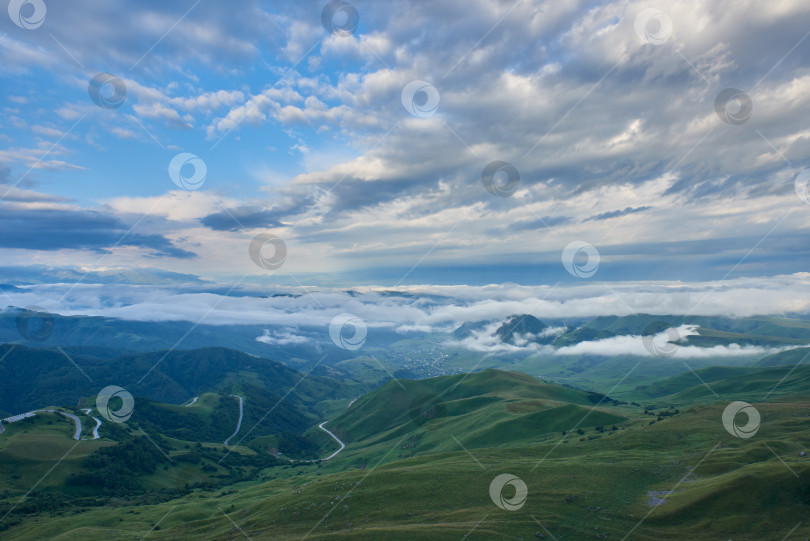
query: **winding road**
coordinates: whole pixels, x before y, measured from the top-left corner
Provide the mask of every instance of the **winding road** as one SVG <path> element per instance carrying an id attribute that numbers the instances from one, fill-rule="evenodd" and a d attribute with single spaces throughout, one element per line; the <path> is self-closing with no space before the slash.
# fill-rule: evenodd
<path id="1" fill-rule="evenodd" d="M 328 461 L 340 453 L 346 446 L 334 433 L 324 427 L 324 425 L 329 421 L 324 421 L 318 425 L 318 428 L 322 430 L 328 434 L 340 445 L 339 449 L 327 457 L 323 458 L 306 460 L 302 460 L 286 459 L 291 462 L 313 462 Z M 244 413 L 244 401 L 242 396 L 236 395 L 230 395 L 233 397 L 237 398 L 239 402 L 239 417 L 235 431 L 224 441 L 224 445 L 229 445 L 230 441 L 240 432 Z M 195 402 L 197 398 L 194 399 L 194 400 L 189 406 Z"/>
<path id="2" fill-rule="evenodd" d="M 92 438 L 89 439 L 95 440 L 99 439 L 99 435 L 98 430 L 102 423 L 102 421 L 96 417 L 91 415 L 92 411 L 92 408 L 84 408 L 80 410 L 86 415 L 91 417 L 96 422 L 96 426 L 92 430 Z"/>
<path id="3" fill-rule="evenodd" d="M 323 426 L 329 421 L 324 421 L 317 426 L 329 435 L 340 445 L 339 449 L 327 457 L 316 459 L 298 461 L 291 459 L 286 459 L 292 462 L 311 462 L 328 461 L 336 456 L 345 449 L 346 445 L 332 432 Z M 73 414 L 61 411 L 51 410 L 36 410 L 30 413 L 41 413 L 45 412 L 54 413 L 58 413 L 72 420 L 76 428 L 73 439 L 77 440 L 81 440 L 82 423 L 79 417 Z M 240 432 L 244 413 L 244 401 L 242 396 L 236 395 L 230 395 L 238 399 L 239 403 L 239 416 L 236 428 L 233 434 L 226 439 L 224 444 L 229 446 L 229 442 Z M 94 416 L 90 417 L 96 422 L 96 426 L 92 430 L 92 440 L 99 439 L 98 429 L 102 425 L 102 421 Z M 0 419 L 0 434 L 5 433 L 5 427 Z M 81 410 L 89 416 L 92 411 L 90 408 Z M 197 398 L 195 398 L 189 406 L 195 402 Z"/>
<path id="4" fill-rule="evenodd" d="M 81 439 L 81 435 L 83 428 L 82 423 L 79 417 L 73 414 L 53 409 L 42 409 L 38 410 L 33 410 L 22 415 L 42 413 L 58 413 L 73 421 L 75 428 L 73 439 L 77 441 Z M 102 423 L 102 421 L 96 417 L 92 417 L 96 422 L 96 426 L 92 429 L 93 440 L 99 439 L 98 430 Z M 2 420 L 0 420 L 0 434 L 5 433 L 5 428 L 3 425 Z M 81 411 L 89 415 L 92 410 L 90 409 L 82 409 Z"/>
<path id="5" fill-rule="evenodd" d="M 240 431 L 243 417 L 243 397 L 238 395 L 230 395 L 238 399 L 239 403 L 239 416 L 236 429 L 232 435 L 225 440 L 224 445 L 229 445 L 230 440 L 234 438 Z"/>
<path id="6" fill-rule="evenodd" d="M 325 421 L 318 425 L 318 428 L 330 435 L 333 439 L 339 443 L 340 447 L 339 449 L 327 457 L 323 458 L 315 459 L 306 459 L 300 460 L 287 458 L 287 460 L 292 463 L 297 462 L 312 463 L 329 460 L 334 457 L 338 454 L 345 448 L 345 444 L 333 433 L 323 426 L 329 421 Z"/>
<path id="7" fill-rule="evenodd" d="M 103 422 L 99 419 L 93 416 L 92 419 L 96 421 L 96 426 L 92 429 L 93 438 L 91 439 L 95 440 L 99 439 L 99 435 L 98 430 L 102 423 Z"/>
<path id="8" fill-rule="evenodd" d="M 185 405 L 185 407 L 189 407 L 195 404 L 199 397 L 194 397 L 190 403 Z"/>
<path id="9" fill-rule="evenodd" d="M 329 460 L 341 452 L 345 448 L 345 444 L 333 433 L 329 430 L 323 427 L 329 421 L 324 421 L 317 427 L 324 431 L 328 434 L 339 443 L 340 447 L 338 450 L 331 455 L 322 459 L 316 459 L 324 461 Z"/>
<path id="10" fill-rule="evenodd" d="M 92 408 L 82 408 L 81 411 L 86 415 L 91 417 L 96 422 L 96 426 L 92 430 L 92 440 L 96 440 L 100 438 L 98 430 L 102 423 L 102 421 L 94 416 L 91 415 L 92 411 Z"/>
<path id="11" fill-rule="evenodd" d="M 60 411 L 57 412 L 68 418 L 72 419 L 75 425 L 76 431 L 73 437 L 77 441 L 81 439 L 82 425 L 81 420 L 76 415 Z"/>

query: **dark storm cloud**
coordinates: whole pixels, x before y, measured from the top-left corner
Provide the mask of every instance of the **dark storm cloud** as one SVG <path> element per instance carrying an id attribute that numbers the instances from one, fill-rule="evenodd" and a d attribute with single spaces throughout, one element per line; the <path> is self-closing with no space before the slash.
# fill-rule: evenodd
<path id="1" fill-rule="evenodd" d="M 78 210 L 32 209 L 5 209 L 0 214 L 0 247 L 18 249 L 50 251 L 69 249 L 89 250 L 100 253 L 106 253 L 116 246 L 130 246 L 144 249 L 152 256 L 164 256 L 178 258 L 194 258 L 196 254 L 176 247 L 165 236 L 132 232 L 128 234 L 130 227 L 115 217 L 91 211 Z"/>

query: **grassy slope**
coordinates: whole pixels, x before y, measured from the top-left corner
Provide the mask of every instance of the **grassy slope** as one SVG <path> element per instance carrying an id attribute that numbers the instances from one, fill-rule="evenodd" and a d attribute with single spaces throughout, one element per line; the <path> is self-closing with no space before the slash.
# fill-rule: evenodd
<path id="1" fill-rule="evenodd" d="M 719 401 L 742 400 L 752 402 L 806 393 L 810 386 L 810 366 L 777 366 L 764 368 L 752 367 L 740 368 L 718 367 L 696 370 L 692 373 L 681 374 L 638 390 L 645 404 L 662 405 L 686 405 Z"/>
<path id="2" fill-rule="evenodd" d="M 559 429 L 555 426 L 544 428 L 541 422 L 546 413 L 559 409 L 561 417 L 565 412 L 588 411 L 583 408 L 595 404 L 584 392 L 544 383 L 526 374 L 493 370 L 485 370 L 476 374 L 446 376 L 424 380 L 405 380 L 391 381 L 381 388 L 363 397 L 330 423 L 330 428 L 347 441 L 358 442 L 370 439 L 381 441 L 399 437 L 419 427 L 423 420 L 430 419 L 434 430 L 444 427 L 465 432 L 477 430 L 494 436 L 501 424 L 517 428 L 521 425 L 533 428 L 538 434 Z M 514 408 L 517 403 L 523 404 L 521 409 Z M 499 443 L 504 437 L 497 437 Z"/>
<path id="3" fill-rule="evenodd" d="M 634 391 L 640 399 L 656 398 L 675 394 L 701 384 L 694 373 L 688 372 L 684 372 L 673 376 L 662 379 L 649 385 L 638 386 Z M 708 384 L 724 379 L 739 376 L 744 376 L 758 371 L 752 367 L 710 367 L 708 368 L 695 370 L 702 380 Z"/>
<path id="4" fill-rule="evenodd" d="M 340 456 L 340 464 L 361 469 L 409 457 L 430 454 L 458 452 L 462 447 L 471 450 L 495 446 L 504 448 L 552 438 L 582 421 L 582 427 L 620 423 L 637 408 L 601 408 L 588 412 L 595 403 L 587 393 L 544 383 L 521 373 L 489 370 L 467 376 L 449 376 L 417 381 L 402 381 L 405 391 L 393 382 L 358 401 L 344 414 L 331 421 L 329 427 L 349 445 Z M 420 415 L 424 412 L 431 413 L 426 420 Z"/>
<path id="5" fill-rule="evenodd" d="M 593 404 L 587 393 L 543 383 L 519 373 L 488 371 L 468 376 L 450 376 L 424 381 L 403 381 L 405 392 L 393 382 L 360 400 L 329 423 L 346 433 L 348 448 L 328 464 L 266 469 L 253 480 L 220 490 L 200 491 L 160 505 L 127 506 L 126 502 L 82 513 L 31 518 L 3 533 L 6 539 L 142 539 L 172 540 L 199 539 L 224 540 L 244 537 L 239 528 L 253 539 L 438 539 L 527 539 L 545 528 L 558 539 L 621 539 L 635 527 L 627 541 L 782 539 L 808 512 L 810 501 L 810 458 L 797 454 L 810 448 L 810 402 L 803 396 L 781 396 L 780 402 L 762 403 L 751 400 L 762 414 L 762 425 L 756 436 L 747 440 L 733 438 L 721 425 L 724 403 L 684 407 L 681 414 L 650 424 L 654 417 L 641 415 L 638 408 L 601 406 L 580 423 Z M 500 473 L 513 473 L 528 485 L 529 499 L 519 512 L 500 511 L 489 498 L 489 483 Z M 786 374 L 782 368 L 763 370 L 746 391 L 735 378 L 711 380 L 718 392 L 761 391 Z M 567 428 L 594 426 L 594 415 L 626 417 L 617 430 L 598 434 L 588 427 L 584 436 L 547 430 L 554 421 Z M 414 398 L 444 392 L 447 396 L 431 419 L 414 418 L 409 407 Z M 789 389 L 808 388 L 807 375 L 799 368 L 782 383 Z M 664 505 L 650 508 L 648 491 L 676 490 Z M 810 535 L 810 524 L 801 524 L 790 539 Z M 180 478 L 185 472 L 174 467 L 163 477 Z M 661 393 L 676 388 L 663 384 Z M 208 396 L 201 405 L 210 408 Z"/>
<path id="6" fill-rule="evenodd" d="M 791 365 L 801 362 L 806 362 L 809 355 L 810 357 L 810 348 L 796 348 L 765 357 L 758 362 L 756 366 L 768 366 Z"/>
<path id="7" fill-rule="evenodd" d="M 149 540 L 241 539 L 240 528 L 253 539 L 322 539 L 460 539 L 469 533 L 468 540 L 531 538 L 544 527 L 559 540 L 593 539 L 604 533 L 611 539 L 621 539 L 649 513 L 627 539 L 638 541 L 667 540 L 782 539 L 807 513 L 810 490 L 807 481 L 810 459 L 798 457 L 798 450 L 810 447 L 810 404 L 806 400 L 776 404 L 756 404 L 766 420 L 759 434 L 750 440 L 733 439 L 719 422 L 723 406 L 699 406 L 651 426 L 640 420 L 628 423 L 624 429 L 591 441 L 559 440 L 507 448 L 492 448 L 423 455 L 361 470 L 349 469 L 338 460 L 324 469 L 312 468 L 298 476 L 244 486 L 235 494 L 199 492 L 163 505 L 107 508 L 67 517 L 42 517 L 7 532 L 13 539 L 140 539 L 159 521 L 161 526 L 149 534 Z M 489 482 L 504 471 L 519 476 L 529 487 L 528 503 L 519 511 L 509 512 L 495 508 L 488 495 Z M 678 487 L 666 503 L 654 509 L 647 505 L 647 491 L 667 490 Z M 790 539 L 810 535 L 810 525 L 802 524 Z M 783 465 L 764 444 L 780 455 Z"/>
<path id="8" fill-rule="evenodd" d="M 66 478 L 77 471 L 81 462 L 87 455 L 101 447 L 114 444 L 111 442 L 99 440 L 78 442 L 72 439 L 75 430 L 73 422 L 57 413 L 41 413 L 32 418 L 14 423 L 4 423 L 6 430 L 0 437 L 0 454 L 3 458 L 0 462 L 0 488 L 32 487 L 39 482 L 38 488 L 43 489 L 63 484 Z M 79 412 L 74 412 L 83 420 L 83 437 L 89 437 L 94 422 Z M 60 467 L 55 469 L 51 475 L 45 476 L 46 472 L 64 456 Z"/>

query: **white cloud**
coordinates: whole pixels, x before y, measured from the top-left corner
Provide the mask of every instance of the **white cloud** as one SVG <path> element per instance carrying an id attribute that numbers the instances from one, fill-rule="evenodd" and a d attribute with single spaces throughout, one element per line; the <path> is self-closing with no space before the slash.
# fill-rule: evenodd
<path id="1" fill-rule="evenodd" d="M 236 205 L 236 200 L 230 198 L 220 197 L 201 191 L 186 191 L 174 189 L 162 195 L 153 197 L 116 197 L 103 202 L 118 213 L 131 214 L 162 215 L 173 221 L 187 221 L 197 219 Z M 167 187 L 174 187 L 167 175 L 166 179 Z"/>
<path id="2" fill-rule="evenodd" d="M 32 285 L 24 292 L 8 292 L 7 304 L 18 306 L 38 305 L 57 313 L 68 315 L 84 314 L 148 321 L 199 321 L 204 315 L 206 324 L 222 325 L 237 324 L 277 325 L 287 328 L 298 326 L 327 326 L 334 316 L 348 311 L 363 319 L 370 328 L 387 328 L 405 331 L 430 329 L 448 331 L 465 322 L 489 322 L 490 328 L 480 334 L 481 345 L 494 345 L 486 341 L 505 318 L 518 314 L 531 314 L 543 320 L 558 320 L 638 313 L 685 316 L 684 325 L 690 325 L 689 316 L 736 316 L 810 314 L 810 273 L 770 278 L 752 278 L 700 283 L 629 283 L 606 285 L 594 284 L 551 288 L 547 286 L 526 287 L 506 284 L 481 287 L 461 286 L 414 286 L 394 288 L 408 295 L 381 295 L 379 291 L 369 288 L 356 296 L 324 287 L 316 291 L 288 288 L 295 296 L 258 297 L 252 296 L 228 297 L 213 293 L 139 286 L 85 284 Z M 609 340 L 586 347 L 613 347 L 617 345 Z M 623 348 L 627 337 L 614 340 Z M 680 330 L 683 336 L 691 333 L 685 326 Z M 562 332 L 558 327 L 547 333 Z"/>
<path id="3" fill-rule="evenodd" d="M 177 111 L 158 102 L 144 104 L 137 104 L 133 105 L 133 109 L 143 118 L 161 119 L 173 126 L 191 128 L 191 126 L 182 119 Z"/>
<path id="4" fill-rule="evenodd" d="M 555 347 L 530 341 L 532 337 L 518 337 L 514 344 L 504 343 L 493 333 L 501 323 L 497 321 L 471 336 L 460 341 L 451 343 L 474 351 L 485 352 L 528 352 L 543 356 L 596 356 L 611 357 L 623 355 L 646 357 L 655 356 L 646 348 L 642 335 L 623 335 L 592 341 L 582 341 L 570 346 Z M 674 348 L 668 357 L 657 357 L 662 363 L 668 359 L 741 357 L 750 358 L 758 358 L 802 346 L 765 347 L 735 344 L 701 347 L 668 342 L 666 331 L 654 338 L 659 346 L 666 345 Z M 682 339 L 699 334 L 697 325 L 683 325 L 676 330 Z"/>
<path id="5" fill-rule="evenodd" d="M 556 349 L 552 348 L 543 348 L 542 353 L 563 356 L 596 355 L 609 357 L 621 355 L 632 355 L 649 357 L 653 355 L 646 348 L 641 335 L 623 335 L 594 341 L 583 341 L 571 346 L 567 346 Z M 727 345 L 720 345 L 709 347 L 702 347 L 687 345 L 677 345 L 670 357 L 674 359 L 695 358 L 732 357 L 760 357 L 776 353 L 797 347 L 768 348 L 748 345 L 744 346 L 734 343 Z M 683 326 L 680 330 L 682 337 L 697 334 L 697 332 L 684 332 Z M 665 356 L 660 358 L 666 360 Z"/>
<path id="6" fill-rule="evenodd" d="M 172 98 L 170 101 L 184 109 L 191 111 L 200 110 L 209 114 L 223 107 L 232 106 L 240 102 L 244 101 L 245 97 L 244 93 L 240 91 L 234 91 L 218 90 L 220 91 L 206 92 L 196 96 L 181 98 Z"/>
<path id="7" fill-rule="evenodd" d="M 268 344 L 277 345 L 292 345 L 303 344 L 311 341 L 311 339 L 306 337 L 294 334 L 294 330 L 274 331 L 265 330 L 263 335 L 256 338 L 256 341 Z"/>

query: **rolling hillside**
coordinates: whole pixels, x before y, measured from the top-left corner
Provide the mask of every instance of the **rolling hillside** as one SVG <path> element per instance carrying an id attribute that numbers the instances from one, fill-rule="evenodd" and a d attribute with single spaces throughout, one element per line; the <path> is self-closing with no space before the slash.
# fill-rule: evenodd
<path id="1" fill-rule="evenodd" d="M 222 348 L 168 351 L 110 357 L 100 354 L 89 355 L 69 350 L 47 349 L 5 344 L 0 346 L 0 356 L 5 358 L 0 365 L 0 376 L 4 391 L 0 396 L 0 415 L 9 415 L 37 408 L 50 403 L 76 405 L 80 399 L 93 396 L 106 385 L 117 385 L 125 388 L 136 397 L 143 397 L 159 402 L 181 404 L 202 393 L 220 390 L 227 391 L 246 386 L 277 400 L 290 391 L 286 402 L 299 405 L 306 402 L 321 416 L 332 410 L 332 401 L 357 396 L 364 387 L 346 384 L 327 378 L 311 375 L 307 376 L 278 362 L 233 350 Z"/>
<path id="2" fill-rule="evenodd" d="M 737 439 L 724 429 L 721 418 L 725 404 L 696 404 L 675 412 L 642 412 L 640 408 L 603 402 L 595 412 L 618 417 L 616 429 L 596 426 L 582 416 L 595 404 L 590 394 L 542 383 L 518 373 L 487 370 L 478 374 L 438 378 L 419 382 L 403 381 L 404 390 L 393 382 L 364 397 L 329 422 L 351 439 L 345 452 L 324 464 L 278 464 L 252 470 L 229 489 L 206 480 L 191 492 L 173 496 L 165 490 L 157 500 L 86 509 L 69 508 L 56 515 L 20 519 L 4 533 L 4 538 L 30 540 L 60 535 L 59 539 L 133 539 L 181 540 L 274 539 L 430 540 L 553 539 L 624 539 L 628 541 L 802 539 L 810 534 L 810 525 L 801 519 L 810 511 L 810 459 L 804 451 L 810 448 L 810 402 L 803 398 L 772 402 L 754 402 L 764 421 L 753 439 Z M 490 482 L 504 472 L 521 480 L 527 487 L 526 503 L 512 512 L 498 508 L 490 493 Z M 189 452 L 180 446 L 155 467 L 168 467 L 169 477 L 201 475 L 178 467 L 178 457 Z M 508 427 L 509 439 L 487 444 L 475 430 L 487 430 Z M 572 416 L 553 415 L 568 428 L 541 435 L 552 419 L 537 418 L 547 412 L 577 412 Z M 733 388 L 737 375 L 711 382 L 719 389 Z M 206 462 L 218 452 L 213 445 L 197 451 Z M 428 394 L 434 401 L 416 400 L 416 412 L 408 408 L 409 401 Z M 806 393 L 810 383 L 798 377 L 794 384 Z M 420 447 L 423 441 L 434 441 L 430 449 Z"/>
<path id="3" fill-rule="evenodd" d="M 805 395 L 810 389 L 810 366 L 798 366 L 754 367 L 733 368 L 729 367 L 716 367 L 701 369 L 671 377 L 649 386 L 644 386 L 637 389 L 639 399 L 646 403 L 657 404 L 688 405 L 733 400 L 762 401 L 780 401 L 791 400 Z"/>
<path id="4" fill-rule="evenodd" d="M 393 441 L 404 439 L 413 443 L 406 452 L 397 455 L 408 456 L 458 449 L 453 437 L 462 438 L 470 448 L 497 445 L 513 445 L 538 440 L 571 427 L 577 419 L 584 418 L 583 427 L 611 425 L 625 421 L 630 407 L 615 408 L 613 401 L 598 395 L 542 382 L 526 374 L 496 370 L 486 370 L 472 374 L 440 377 L 426 380 L 403 380 L 393 381 L 359 399 L 348 409 L 330 422 L 331 429 L 349 445 L 342 459 L 366 463 L 381 454 L 383 449 Z"/>
<path id="5" fill-rule="evenodd" d="M 806 362 L 810 356 L 810 348 L 798 348 L 785 351 L 772 355 L 768 356 L 758 361 L 757 366 L 767 367 L 785 365 L 793 365 Z"/>

